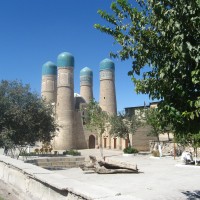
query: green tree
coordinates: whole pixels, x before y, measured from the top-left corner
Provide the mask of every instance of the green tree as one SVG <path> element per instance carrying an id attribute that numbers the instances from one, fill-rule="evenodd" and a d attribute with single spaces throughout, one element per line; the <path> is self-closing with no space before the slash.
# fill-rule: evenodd
<path id="1" fill-rule="evenodd" d="M 2 80 L 0 84 L 0 139 L 0 145 L 1 147 L 13 149 L 18 148 L 20 152 L 25 149 L 30 145 L 34 145 L 38 141 L 45 142 L 49 142 L 54 136 L 55 132 L 58 127 L 55 121 L 53 114 L 53 108 L 51 105 L 47 105 L 36 93 L 31 93 L 29 85 L 24 85 L 18 81 L 10 81 Z"/>
<path id="2" fill-rule="evenodd" d="M 98 135 L 101 136 L 105 132 L 107 127 L 108 127 L 108 121 L 109 117 L 107 113 L 101 109 L 101 108 L 98 103 L 94 100 L 91 100 L 89 104 L 88 104 L 84 107 L 85 117 L 86 126 L 89 130 L 93 131 L 97 131 Z"/>
<path id="3" fill-rule="evenodd" d="M 173 132 L 172 128 L 168 122 L 163 115 L 159 111 L 157 108 L 151 108 L 145 111 L 145 116 L 146 122 L 151 128 L 150 133 L 149 131 L 148 135 L 154 136 L 156 137 L 158 142 L 160 142 L 159 135 L 162 134 L 167 133 L 168 135 L 168 140 L 170 139 L 169 136 L 170 131 L 171 133 Z"/>
<path id="4" fill-rule="evenodd" d="M 158 151 L 154 151 L 153 149 L 152 153 L 154 156 L 158 156 L 158 155 L 162 156 L 162 152 L 160 144 L 160 135 L 163 134 L 167 133 L 168 137 L 168 141 L 170 141 L 169 133 L 173 133 L 173 130 L 171 125 L 168 120 L 166 120 L 162 113 L 159 111 L 157 107 L 154 108 L 150 108 L 145 111 L 145 118 L 146 124 L 150 126 L 150 129 L 148 133 L 146 134 L 153 136 L 157 138 L 158 146 Z M 158 153 L 159 150 L 159 155 Z M 174 146 L 175 147 L 175 143 Z M 174 149 L 175 152 L 175 148 Z M 175 157 L 175 154 L 174 155 Z"/>
<path id="5" fill-rule="evenodd" d="M 149 135 L 154 136 L 156 137 L 158 142 L 160 142 L 159 135 L 162 133 L 160 128 L 159 113 L 157 109 L 155 108 L 150 108 L 150 109 L 146 111 L 146 122 L 149 126 L 150 125 L 151 128 L 148 134 Z"/>
<path id="6" fill-rule="evenodd" d="M 170 133 L 173 134 L 174 132 L 173 128 L 170 122 L 170 120 L 167 120 L 163 114 L 161 113 L 159 113 L 159 119 L 160 127 L 162 132 L 167 134 L 168 138 L 168 141 L 170 141 L 173 139 L 171 138 L 170 137 Z"/>
<path id="7" fill-rule="evenodd" d="M 87 104 L 84 108 L 83 106 L 83 110 L 85 114 L 85 118 L 86 128 L 91 131 L 95 131 L 98 135 L 99 138 L 103 137 L 102 136 L 102 134 L 106 131 L 109 126 L 109 114 L 108 116 L 107 112 L 103 111 L 99 105 L 95 100 L 91 100 L 89 104 Z M 102 159 L 103 157 L 103 150 L 101 142 L 101 139 L 100 140 L 99 146 L 101 155 Z"/>
<path id="8" fill-rule="evenodd" d="M 142 124 L 142 123 L 138 116 L 134 115 L 130 116 L 124 113 L 119 113 L 119 115 L 113 116 L 111 116 L 109 122 L 110 120 L 110 132 L 109 130 L 110 135 L 115 136 L 113 137 L 118 137 L 126 139 L 128 139 L 129 148 L 131 146 L 129 134 L 134 134 L 137 130 Z"/>
<path id="9" fill-rule="evenodd" d="M 127 73 L 131 76 L 136 88 L 137 93 L 149 94 L 150 99 L 158 99 L 162 100 L 159 105 L 159 109 L 170 123 L 172 124 L 176 134 L 184 135 L 189 133 L 197 135 L 200 131 L 199 121 L 200 109 L 200 44 L 200 0 L 162 0 L 158 1 L 152 0 L 136 0 L 138 3 L 138 8 L 134 7 L 126 0 L 117 0 L 111 4 L 111 14 L 101 10 L 97 12 L 108 22 L 109 26 L 103 25 L 95 24 L 95 28 L 112 36 L 121 49 L 117 52 L 111 53 L 111 56 L 120 58 L 122 60 L 132 59 L 132 69 Z"/>

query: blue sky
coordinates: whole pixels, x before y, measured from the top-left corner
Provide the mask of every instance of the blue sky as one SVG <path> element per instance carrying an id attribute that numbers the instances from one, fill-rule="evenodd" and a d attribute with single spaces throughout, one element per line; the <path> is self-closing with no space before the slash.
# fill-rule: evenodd
<path id="1" fill-rule="evenodd" d="M 15 80 L 21 80 L 24 84 L 29 83 L 32 89 L 40 94 L 41 88 L 41 80 L 42 66 L 45 62 L 50 61 L 56 63 L 57 57 L 60 53 L 66 51 L 72 53 L 75 59 L 75 69 L 74 73 L 75 93 L 81 92 L 79 88 L 80 82 L 79 75 L 81 69 L 87 66 L 93 70 L 94 82 L 94 97 L 98 102 L 99 96 L 99 63 L 105 58 L 109 58 L 109 52 L 117 50 L 117 46 L 113 45 L 113 41 L 112 37 L 94 29 L 93 24 L 98 23 L 103 24 L 107 23 L 96 13 L 98 9 L 109 11 L 112 0 L 24 0 L 0 0 L 0 79 Z M 123 62 L 113 59 L 116 71 L 116 90 L 118 111 L 122 111 L 125 107 L 129 107 L 143 105 L 145 100 L 147 105 L 150 101 L 147 95 L 137 95 L 134 90 L 134 86 L 130 78 L 127 74 L 131 67 L 131 61 Z"/>

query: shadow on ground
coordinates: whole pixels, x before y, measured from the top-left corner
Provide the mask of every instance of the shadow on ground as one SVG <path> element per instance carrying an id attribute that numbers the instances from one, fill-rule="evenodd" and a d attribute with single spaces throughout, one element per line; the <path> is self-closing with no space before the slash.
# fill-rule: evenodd
<path id="1" fill-rule="evenodd" d="M 186 194 L 187 199 L 190 200 L 195 200 L 200 199 L 200 190 L 197 190 L 193 191 L 188 191 L 182 192 L 185 196 Z"/>

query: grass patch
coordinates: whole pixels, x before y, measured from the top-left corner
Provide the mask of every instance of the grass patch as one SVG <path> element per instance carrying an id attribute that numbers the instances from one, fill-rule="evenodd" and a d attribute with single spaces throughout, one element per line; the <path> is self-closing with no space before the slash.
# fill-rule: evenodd
<path id="1" fill-rule="evenodd" d="M 124 149 L 123 152 L 127 154 L 134 154 L 140 152 L 138 150 L 132 147 L 128 147 Z"/>
<path id="2" fill-rule="evenodd" d="M 76 150 L 72 150 L 74 149 L 70 150 L 67 150 L 63 152 L 63 155 L 70 155 L 75 156 L 79 156 L 82 154 Z"/>

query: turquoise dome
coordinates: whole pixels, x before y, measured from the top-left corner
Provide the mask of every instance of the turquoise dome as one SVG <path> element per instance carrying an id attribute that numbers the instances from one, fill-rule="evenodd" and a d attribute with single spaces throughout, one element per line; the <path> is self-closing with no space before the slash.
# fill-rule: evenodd
<path id="1" fill-rule="evenodd" d="M 93 76 L 93 73 L 91 69 L 87 67 L 84 67 L 80 72 L 80 76 Z"/>
<path id="2" fill-rule="evenodd" d="M 59 54 L 57 58 L 57 66 L 60 67 L 74 67 L 74 58 L 72 54 L 68 52 L 64 52 L 60 54 Z"/>
<path id="3" fill-rule="evenodd" d="M 100 71 L 106 70 L 110 70 L 114 71 L 115 70 L 115 66 L 113 61 L 107 58 L 103 60 L 100 62 Z"/>
<path id="4" fill-rule="evenodd" d="M 44 63 L 42 67 L 42 75 L 57 75 L 57 67 L 53 62 L 49 61 L 45 63 Z"/>

